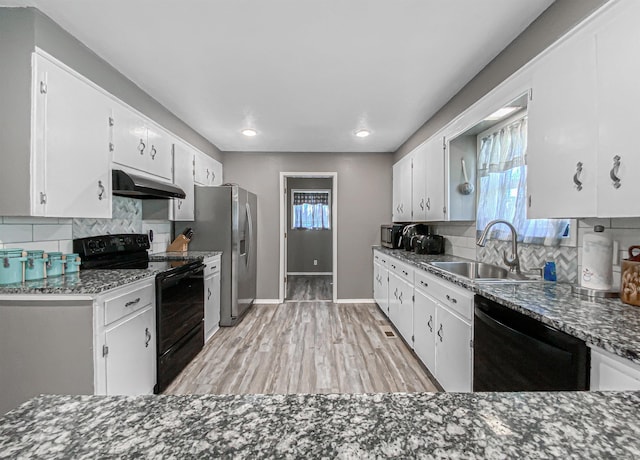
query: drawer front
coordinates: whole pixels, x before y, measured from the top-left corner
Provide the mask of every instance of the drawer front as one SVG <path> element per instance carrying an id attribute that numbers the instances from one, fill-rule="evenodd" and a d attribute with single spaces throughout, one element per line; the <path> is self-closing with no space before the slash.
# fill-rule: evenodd
<path id="1" fill-rule="evenodd" d="M 409 265 L 399 261 L 392 257 L 389 261 L 389 269 L 399 277 L 405 280 L 413 285 L 414 281 L 414 269 Z"/>
<path id="2" fill-rule="evenodd" d="M 430 274 L 423 270 L 416 270 L 415 279 L 415 287 L 435 299 L 444 306 L 457 313 L 466 319 L 471 320 L 473 316 L 473 293 L 450 282 L 440 279 L 435 276 Z"/>
<path id="3" fill-rule="evenodd" d="M 212 275 L 220 271 L 220 267 L 221 261 L 220 257 L 218 257 L 206 262 L 206 263 L 204 271 L 204 276 L 207 277 L 208 275 Z"/>
<path id="4" fill-rule="evenodd" d="M 377 262 L 384 266 L 388 266 L 388 260 L 387 256 L 378 251 L 374 251 L 374 262 Z"/>
<path id="5" fill-rule="evenodd" d="M 104 304 L 105 318 L 105 325 L 109 324 L 134 312 L 153 303 L 154 299 L 154 293 L 155 285 L 152 284 L 143 288 L 124 293 L 118 296 L 105 300 Z"/>

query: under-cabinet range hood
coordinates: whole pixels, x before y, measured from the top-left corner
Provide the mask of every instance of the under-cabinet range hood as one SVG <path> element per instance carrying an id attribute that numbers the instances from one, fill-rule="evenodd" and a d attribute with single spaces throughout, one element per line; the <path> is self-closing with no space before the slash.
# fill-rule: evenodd
<path id="1" fill-rule="evenodd" d="M 126 172 L 122 170 L 114 170 L 112 172 L 112 185 L 113 195 L 132 197 L 140 199 L 177 198 L 185 198 L 186 194 L 182 189 L 174 185 L 158 181 Z"/>

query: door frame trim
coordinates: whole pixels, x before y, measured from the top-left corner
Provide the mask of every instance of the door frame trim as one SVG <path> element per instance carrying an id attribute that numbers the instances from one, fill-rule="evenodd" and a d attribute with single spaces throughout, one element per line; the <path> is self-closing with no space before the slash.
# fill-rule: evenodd
<path id="1" fill-rule="evenodd" d="M 286 205 L 286 192 L 285 187 L 287 178 L 332 178 L 332 209 L 332 214 L 331 218 L 332 228 L 332 278 L 333 284 L 332 301 L 336 303 L 338 290 L 337 279 L 338 268 L 337 263 L 337 248 L 338 244 L 337 240 L 338 230 L 338 202 L 337 197 L 338 189 L 337 172 L 280 172 L 280 183 L 279 187 L 280 203 L 280 220 L 279 239 L 280 249 L 279 278 L 279 302 L 283 303 L 285 299 L 285 287 L 284 278 L 286 274 L 286 248 L 285 233 L 287 230 L 286 214 L 287 210 Z"/>

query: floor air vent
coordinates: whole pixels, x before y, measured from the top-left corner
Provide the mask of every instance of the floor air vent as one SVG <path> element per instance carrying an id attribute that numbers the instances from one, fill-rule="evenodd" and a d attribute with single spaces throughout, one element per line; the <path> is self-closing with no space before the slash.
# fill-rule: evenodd
<path id="1" fill-rule="evenodd" d="M 397 336 L 396 335 L 392 327 L 390 326 L 381 326 L 381 329 L 384 335 L 388 338 L 394 338 Z"/>

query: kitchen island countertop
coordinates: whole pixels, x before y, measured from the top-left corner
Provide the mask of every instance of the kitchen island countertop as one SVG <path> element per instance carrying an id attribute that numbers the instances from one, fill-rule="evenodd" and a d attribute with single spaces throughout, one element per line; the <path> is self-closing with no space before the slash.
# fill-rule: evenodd
<path id="1" fill-rule="evenodd" d="M 119 397 L 115 396 L 39 396 L 0 418 L 0 458 L 321 458 L 523 458 L 640 458 L 640 393 L 567 392 L 562 393 L 451 393 L 304 395 L 208 395 Z"/>

